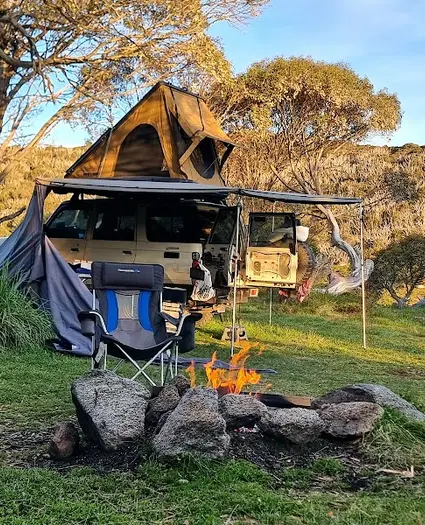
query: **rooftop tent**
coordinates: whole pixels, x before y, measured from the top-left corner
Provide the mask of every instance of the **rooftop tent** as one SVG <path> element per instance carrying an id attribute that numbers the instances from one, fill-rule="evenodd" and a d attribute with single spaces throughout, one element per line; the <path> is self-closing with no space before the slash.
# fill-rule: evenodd
<path id="1" fill-rule="evenodd" d="M 178 179 L 188 179 L 203 183 L 218 185 L 224 184 L 220 174 L 224 163 L 233 148 L 231 140 L 223 131 L 201 97 L 162 82 L 151 89 L 141 101 L 135 106 L 112 128 L 105 133 L 67 170 L 66 178 L 95 178 L 168 177 Z"/>

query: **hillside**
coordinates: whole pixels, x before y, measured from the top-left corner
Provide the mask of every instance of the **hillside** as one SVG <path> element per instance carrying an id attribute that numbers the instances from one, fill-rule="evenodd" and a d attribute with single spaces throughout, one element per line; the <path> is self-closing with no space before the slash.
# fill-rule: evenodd
<path id="1" fill-rule="evenodd" d="M 326 172 L 326 192 L 365 197 L 367 242 L 367 249 L 371 256 L 394 239 L 413 233 L 425 233 L 425 199 L 424 174 L 425 146 L 407 144 L 401 147 L 355 146 L 346 147 L 335 156 L 328 158 L 323 168 Z M 41 147 L 21 162 L 18 168 L 0 188 L 0 215 L 5 215 L 27 205 L 32 193 L 34 180 L 38 177 L 56 178 L 63 177 L 66 170 L 81 154 L 86 148 Z M 353 210 L 341 209 L 337 212 L 343 226 L 344 235 L 354 242 L 358 240 L 358 220 Z M 311 220 L 312 232 L 319 246 L 326 245 L 325 237 L 326 223 Z M 230 156 L 229 165 L 230 172 L 239 173 L 238 180 L 228 182 L 251 184 L 237 168 L 238 155 L 236 150 L 232 161 Z M 6 235 L 15 228 L 21 219 L 17 219 L 0 225 L 0 236 Z M 46 200 L 46 214 L 50 214 L 63 197 L 51 196 Z M 267 180 L 266 173 L 263 180 Z"/>
<path id="2" fill-rule="evenodd" d="M 47 178 L 62 178 L 66 170 L 83 152 L 87 148 L 83 147 L 74 148 L 54 147 L 39 147 L 32 153 L 22 160 L 12 176 L 8 177 L 4 184 L 0 185 L 0 216 L 7 215 L 18 209 L 27 205 L 31 197 L 33 191 L 35 179 L 44 177 Z M 20 223 L 22 217 L 7 223 L 0 224 L 0 236 L 6 236 Z M 51 213 L 56 207 L 61 198 L 51 195 L 46 202 L 46 213 Z"/>

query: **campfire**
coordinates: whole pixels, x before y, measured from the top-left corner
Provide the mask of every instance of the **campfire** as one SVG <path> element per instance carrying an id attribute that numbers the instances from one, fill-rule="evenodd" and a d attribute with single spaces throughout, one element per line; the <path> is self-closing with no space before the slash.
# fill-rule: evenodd
<path id="1" fill-rule="evenodd" d="M 211 359 L 204 367 L 207 380 L 207 386 L 214 388 L 223 394 L 227 393 L 240 394 L 244 389 L 250 385 L 255 385 L 259 383 L 261 379 L 261 374 L 245 366 L 247 360 L 250 356 L 250 350 L 255 347 L 258 347 L 260 356 L 264 349 L 262 345 L 254 344 L 247 341 L 243 341 L 237 346 L 241 349 L 230 359 L 230 369 L 215 368 L 215 364 L 217 360 L 217 352 L 214 352 Z M 186 371 L 189 375 L 192 387 L 196 387 L 196 373 L 193 361 Z"/>

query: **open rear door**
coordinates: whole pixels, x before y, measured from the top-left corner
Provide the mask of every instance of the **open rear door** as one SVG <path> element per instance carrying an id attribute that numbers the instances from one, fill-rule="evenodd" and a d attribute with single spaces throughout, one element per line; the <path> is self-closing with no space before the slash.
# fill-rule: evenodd
<path id="1" fill-rule="evenodd" d="M 207 266 L 211 273 L 214 288 L 221 288 L 229 286 L 233 278 L 233 263 L 236 252 L 235 241 L 236 243 L 236 231 L 237 207 L 228 207 L 219 209 L 215 222 L 204 249 L 203 262 Z"/>
<path id="2" fill-rule="evenodd" d="M 244 280 L 246 285 L 270 287 L 276 287 L 295 288 L 296 283 L 297 265 L 296 240 L 296 219 L 294 213 L 252 213 L 249 217 L 249 230 Z"/>

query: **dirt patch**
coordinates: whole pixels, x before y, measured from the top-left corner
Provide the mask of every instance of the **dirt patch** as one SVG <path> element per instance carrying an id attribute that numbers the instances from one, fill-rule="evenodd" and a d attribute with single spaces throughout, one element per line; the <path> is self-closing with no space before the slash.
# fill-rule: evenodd
<path id="1" fill-rule="evenodd" d="M 323 439 L 304 445 L 296 445 L 289 442 L 281 442 L 260 433 L 243 433 L 235 431 L 231 433 L 231 445 L 230 456 L 236 459 L 243 459 L 252 462 L 264 470 L 271 472 L 278 471 L 286 467 L 308 467 L 318 459 L 337 457 L 343 459 L 348 459 L 354 457 L 359 458 L 361 453 L 358 444 L 350 442 L 335 442 Z"/>
<path id="2" fill-rule="evenodd" d="M 391 371 L 391 374 L 394 375 L 407 378 L 410 379 L 419 380 L 423 380 L 425 377 L 425 370 L 421 370 L 413 368 L 407 367 L 405 368 L 398 368 Z"/>
<path id="3" fill-rule="evenodd" d="M 149 459 L 152 454 L 149 439 L 150 429 L 144 444 L 132 444 L 122 447 L 119 451 L 106 453 L 82 437 L 79 453 L 70 459 L 58 461 L 51 459 L 47 453 L 47 447 L 55 427 L 51 427 L 44 430 L 15 430 L 8 428 L 0 428 L 1 441 L 0 446 L 0 456 L 2 464 L 18 468 L 38 467 L 64 471 L 81 466 L 87 466 L 100 473 L 105 473 L 115 471 L 132 471 Z M 231 431 L 231 446 L 229 456 L 234 459 L 242 459 L 253 463 L 262 469 L 270 473 L 274 473 L 289 467 L 307 467 L 320 458 L 338 457 L 343 462 L 349 464 L 355 456 L 356 465 L 361 463 L 359 446 L 352 443 L 333 442 L 326 440 L 320 440 L 312 444 L 302 446 L 279 442 L 260 433 L 246 433 Z"/>

